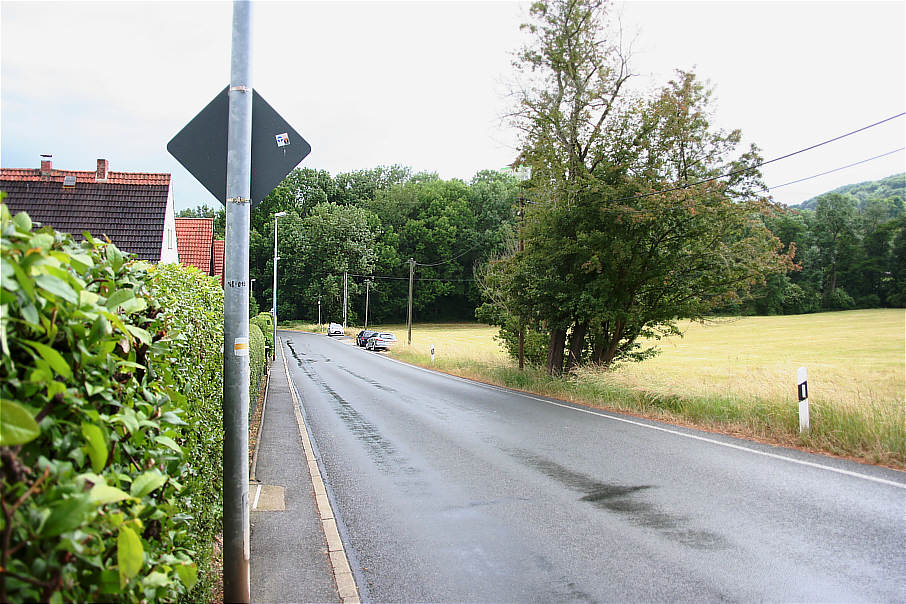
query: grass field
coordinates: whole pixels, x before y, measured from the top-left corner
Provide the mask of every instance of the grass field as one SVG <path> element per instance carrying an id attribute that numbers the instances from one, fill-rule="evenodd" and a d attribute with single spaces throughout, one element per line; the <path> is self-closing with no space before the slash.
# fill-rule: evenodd
<path id="1" fill-rule="evenodd" d="M 400 341 L 392 356 L 421 365 L 431 366 L 430 347 L 435 345 L 435 368 L 463 376 L 575 401 L 793 446 L 853 457 L 865 461 L 906 469 L 906 312 L 901 309 L 879 309 L 806 315 L 720 319 L 705 324 L 683 323 L 684 336 L 660 341 L 661 355 L 640 364 L 627 364 L 612 371 L 584 369 L 567 379 L 553 380 L 540 371 L 518 371 L 495 339 L 497 328 L 473 324 L 413 325 L 412 346 L 406 344 L 406 325 L 384 325 L 379 328 L 394 332 Z M 798 434 L 796 371 L 801 365 L 807 367 L 811 408 L 811 432 L 807 435 Z"/>

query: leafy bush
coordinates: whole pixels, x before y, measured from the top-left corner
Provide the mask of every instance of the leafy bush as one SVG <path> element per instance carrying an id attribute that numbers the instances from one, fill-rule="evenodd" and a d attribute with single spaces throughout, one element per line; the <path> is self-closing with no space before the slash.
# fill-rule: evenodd
<path id="1" fill-rule="evenodd" d="M 254 413 L 258 398 L 259 390 L 263 375 L 265 374 L 267 366 L 265 347 L 265 339 L 260 328 L 255 323 L 250 323 L 249 328 L 249 350 L 250 372 L 249 397 L 249 416 L 251 417 Z"/>
<path id="2" fill-rule="evenodd" d="M 810 288 L 804 288 L 798 284 L 794 283 L 789 283 L 784 291 L 782 304 L 784 313 L 789 314 L 802 314 L 820 311 L 820 297 L 815 291 Z"/>
<path id="3" fill-rule="evenodd" d="M 223 443 L 222 397 L 223 387 L 223 341 L 224 295 L 217 278 L 205 275 L 194 267 L 172 264 L 162 264 L 151 268 L 150 289 L 162 308 L 161 317 L 167 325 L 169 345 L 165 355 L 152 357 L 154 364 L 164 382 L 173 386 L 171 394 L 185 411 L 189 425 L 184 426 L 182 447 L 190 464 L 183 477 L 185 489 L 181 495 L 180 504 L 184 513 L 189 514 L 188 548 L 195 552 L 195 559 L 202 571 L 198 585 L 189 596 L 190 601 L 207 600 L 214 583 L 220 580 L 211 571 L 213 541 L 222 526 L 222 465 Z"/>
<path id="4" fill-rule="evenodd" d="M 217 517 L 204 517 L 203 506 L 219 511 L 219 479 L 205 473 L 221 464 L 207 456 L 220 449 L 219 420 L 210 425 L 220 401 L 200 379 L 210 367 L 220 365 L 221 348 L 210 349 L 210 327 L 187 299 L 183 308 L 164 310 L 156 296 L 184 299 L 192 289 L 177 291 L 166 278 L 179 269 L 153 268 L 142 262 L 129 262 L 115 246 L 87 238 L 82 244 L 46 228 L 32 234 L 32 222 L 24 212 L 12 218 L 5 204 L 0 204 L 2 231 L 2 272 L 0 276 L 0 454 L 2 458 L 0 536 L 0 601 L 171 601 L 198 597 L 198 549 L 218 523 Z M 207 361 L 203 370 L 183 379 L 180 372 L 196 360 L 184 354 L 192 346 Z M 212 313 L 222 312 L 222 292 L 218 308 L 215 296 L 208 299 Z M 183 330 L 193 321 L 200 329 L 195 335 Z M 192 426 L 185 421 L 191 411 Z"/>
<path id="5" fill-rule="evenodd" d="M 825 307 L 832 310 L 848 310 L 855 307 L 855 303 L 853 299 L 846 291 L 841 288 L 836 288 L 825 297 Z"/>
<path id="6" fill-rule="evenodd" d="M 250 324 L 255 324 L 260 328 L 266 343 L 268 351 L 274 351 L 273 330 L 273 323 L 271 314 L 267 312 L 261 312 L 250 320 Z"/>

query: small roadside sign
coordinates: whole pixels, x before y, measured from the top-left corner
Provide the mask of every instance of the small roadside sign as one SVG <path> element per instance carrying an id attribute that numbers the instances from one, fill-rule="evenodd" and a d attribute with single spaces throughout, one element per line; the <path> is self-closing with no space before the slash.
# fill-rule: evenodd
<path id="1" fill-rule="evenodd" d="M 226 177 L 229 107 L 229 87 L 226 87 L 168 143 L 167 150 L 210 192 L 223 204 L 226 198 Z M 252 106 L 251 176 L 251 208 L 262 200 L 311 152 L 311 146 L 253 89 Z"/>

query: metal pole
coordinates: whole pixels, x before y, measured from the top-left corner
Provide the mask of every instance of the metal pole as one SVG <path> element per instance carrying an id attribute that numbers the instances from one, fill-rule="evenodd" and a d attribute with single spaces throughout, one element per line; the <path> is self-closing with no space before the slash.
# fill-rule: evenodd
<path id="1" fill-rule="evenodd" d="M 278 235 L 277 218 L 286 215 L 286 212 L 279 212 L 274 214 L 274 251 L 273 274 L 272 303 L 273 335 L 274 348 L 273 353 L 273 359 L 276 359 L 277 337 L 277 307 L 276 303 L 277 295 L 277 263 L 279 259 L 278 254 Z"/>
<path id="2" fill-rule="evenodd" d="M 321 296 L 319 293 L 318 302 L 318 329 L 320 332 L 321 328 Z"/>
<path id="3" fill-rule="evenodd" d="M 251 2 L 236 0 L 233 5 L 231 68 L 229 99 L 226 200 L 224 334 L 224 384 L 223 539 L 223 573 L 224 601 L 246 603 L 250 601 L 249 552 L 248 453 L 249 365 L 249 343 L 248 305 L 251 152 L 252 98 L 250 64 Z"/>
<path id="4" fill-rule="evenodd" d="M 524 322 L 520 316 L 519 321 L 518 358 L 518 368 L 524 371 L 524 351 L 525 329 Z M 523 227 L 524 225 L 524 201 L 523 188 L 525 177 L 520 184 L 520 194 L 519 198 L 520 208 L 519 214 L 521 223 L 519 227 L 520 231 L 519 249 L 520 253 L 524 251 Z"/>
<path id="5" fill-rule="evenodd" d="M 344 279 L 343 302 L 343 325 L 344 331 L 347 326 L 347 301 L 348 297 L 347 283 L 348 272 L 344 272 Z"/>
<path id="6" fill-rule="evenodd" d="M 365 312 L 364 329 L 367 329 L 368 323 L 369 296 L 370 290 L 370 280 L 366 280 L 366 303 Z"/>
<path id="7" fill-rule="evenodd" d="M 413 258 L 409 258 L 410 267 L 409 286 L 408 309 L 407 325 L 408 333 L 408 345 L 411 345 L 412 321 L 413 295 L 413 283 L 415 262 Z"/>

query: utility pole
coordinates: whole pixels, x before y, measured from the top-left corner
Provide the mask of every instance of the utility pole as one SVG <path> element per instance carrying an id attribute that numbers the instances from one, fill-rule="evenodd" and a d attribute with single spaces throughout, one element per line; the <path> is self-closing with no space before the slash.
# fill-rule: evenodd
<path id="1" fill-rule="evenodd" d="M 415 262 L 413 258 L 409 258 L 409 263 L 410 267 L 409 284 L 408 309 L 407 327 L 408 331 L 408 345 L 411 345 L 412 321 L 413 297 L 413 283 Z"/>
<path id="2" fill-rule="evenodd" d="M 524 352 L 525 330 L 523 319 L 520 316 L 519 323 L 518 354 L 518 367 L 520 370 L 524 370 Z M 521 182 L 519 199 L 520 205 L 520 221 L 524 223 L 524 198 Z M 524 244 L 522 224 L 520 224 L 520 230 L 519 251 L 524 252 Z"/>
<path id="3" fill-rule="evenodd" d="M 277 218 L 287 215 L 285 211 L 274 213 L 274 248 L 273 271 L 272 306 L 273 332 L 273 340 L 274 344 L 273 351 L 273 359 L 276 359 L 277 339 L 277 306 L 276 302 L 277 296 L 277 263 L 280 258 L 278 256 L 278 237 Z"/>
<path id="4" fill-rule="evenodd" d="M 364 329 L 367 329 L 368 323 L 369 298 L 370 289 L 370 279 L 366 281 L 366 303 L 365 310 Z"/>
<path id="5" fill-rule="evenodd" d="M 347 326 L 347 307 L 348 293 L 347 284 L 348 272 L 344 272 L 344 278 L 343 301 L 343 325 L 344 331 Z"/>
<path id="6" fill-rule="evenodd" d="M 523 253 L 524 249 L 523 229 L 524 223 L 524 183 L 531 178 L 531 166 L 522 166 L 517 170 L 517 175 L 520 179 L 519 198 L 520 208 L 519 212 L 520 220 L 520 230 L 519 251 Z M 524 370 L 524 355 L 525 327 L 523 318 L 519 317 L 518 363 L 519 370 Z"/>
<path id="7" fill-rule="evenodd" d="M 250 66 L 251 2 L 238 0 L 233 3 L 231 62 L 227 154 L 225 260 L 224 340 L 225 344 L 223 397 L 224 415 L 223 506 L 223 565 L 224 601 L 246 603 L 250 602 L 250 584 L 249 569 L 250 547 L 248 487 L 248 421 L 250 372 L 248 307 L 249 303 L 249 243 L 251 179 L 252 92 Z"/>

